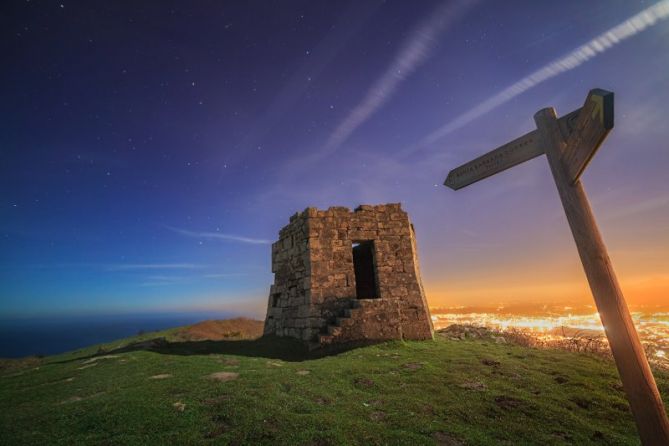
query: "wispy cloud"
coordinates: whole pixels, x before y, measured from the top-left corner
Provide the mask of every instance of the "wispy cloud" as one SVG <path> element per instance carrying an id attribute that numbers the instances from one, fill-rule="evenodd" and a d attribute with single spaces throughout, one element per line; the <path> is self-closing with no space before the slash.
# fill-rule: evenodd
<path id="1" fill-rule="evenodd" d="M 362 100 L 337 127 L 328 139 L 325 145 L 326 150 L 334 149 L 342 143 L 359 127 L 364 123 L 382 106 L 393 96 L 401 83 L 428 59 L 437 36 L 449 25 L 462 15 L 474 2 L 460 1 L 456 2 L 447 2 L 439 6 L 436 11 L 420 24 L 402 46 L 391 63 L 383 74 L 375 81 Z"/>
<path id="2" fill-rule="evenodd" d="M 216 279 L 214 280 L 223 279 L 228 279 L 245 276 L 249 275 L 246 273 L 237 272 L 223 273 L 194 274 L 189 272 L 178 275 L 150 275 L 146 277 L 144 281 L 139 284 L 141 286 L 166 286 L 187 284 L 195 282 L 202 282 L 202 279 Z"/>
<path id="3" fill-rule="evenodd" d="M 238 277 L 248 275 L 247 273 L 222 273 L 218 274 L 206 274 L 201 277 L 205 278 L 212 279 L 217 279 L 234 277 Z"/>
<path id="4" fill-rule="evenodd" d="M 343 143 L 393 96 L 401 84 L 429 58 L 438 36 L 477 2 L 474 1 L 459 0 L 454 2 L 444 2 L 427 18 L 421 22 L 404 42 L 388 67 L 366 92 L 363 98 L 339 124 L 330 135 L 323 146 L 317 151 L 308 156 L 303 156 L 290 165 L 291 176 L 299 166 L 308 166 L 325 158 L 335 152 L 339 147 Z"/>
<path id="5" fill-rule="evenodd" d="M 584 44 L 574 49 L 565 55 L 551 62 L 470 109 L 431 133 L 414 146 L 411 151 L 431 144 L 450 133 L 460 128 L 532 88 L 560 74 L 574 69 L 625 40 L 669 17 L 669 0 L 662 0 L 608 30 Z"/>
<path id="6" fill-rule="evenodd" d="M 145 281 L 139 284 L 141 286 L 158 286 L 175 285 L 190 281 L 190 277 L 179 276 L 165 275 L 152 275 L 147 277 Z"/>
<path id="7" fill-rule="evenodd" d="M 628 217 L 655 211 L 659 209 L 669 209 L 669 196 L 663 195 L 652 197 L 640 201 L 636 200 L 632 203 L 625 206 L 610 211 L 605 214 L 604 219 L 609 220 Z"/>
<path id="8" fill-rule="evenodd" d="M 217 232 L 211 232 L 193 231 L 169 226 L 165 226 L 170 230 L 182 235 L 189 237 L 202 239 L 217 240 L 238 242 L 250 244 L 271 244 L 270 240 L 254 238 Z"/>
<path id="9" fill-rule="evenodd" d="M 107 269 L 111 271 L 141 270 L 190 270 L 194 269 L 205 268 L 205 265 L 186 263 L 144 263 L 142 264 L 124 264 L 110 265 Z"/>

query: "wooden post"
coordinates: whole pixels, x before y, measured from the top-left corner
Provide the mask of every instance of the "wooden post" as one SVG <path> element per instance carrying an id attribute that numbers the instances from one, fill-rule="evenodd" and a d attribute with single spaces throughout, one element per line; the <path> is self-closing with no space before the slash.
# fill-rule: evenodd
<path id="1" fill-rule="evenodd" d="M 553 176 L 597 307 L 633 414 L 642 443 L 646 446 L 669 446 L 669 421 L 653 376 L 613 269 L 580 180 L 573 182 L 568 175 L 567 169 L 562 160 L 562 156 L 567 146 L 559 125 L 554 108 L 546 108 L 536 113 L 534 117 L 545 153 L 548 159 Z"/>

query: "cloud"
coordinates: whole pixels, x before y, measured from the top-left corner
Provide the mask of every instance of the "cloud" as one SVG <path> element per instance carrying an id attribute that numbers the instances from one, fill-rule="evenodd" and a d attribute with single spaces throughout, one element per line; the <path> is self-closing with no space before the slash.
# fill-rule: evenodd
<path id="1" fill-rule="evenodd" d="M 362 100 L 337 127 L 330 136 L 325 145 L 325 149 L 334 149 L 342 143 L 359 127 L 364 123 L 382 106 L 394 95 L 400 84 L 420 66 L 425 62 L 430 55 L 436 37 L 449 25 L 462 15 L 474 2 L 459 1 L 454 3 L 448 2 L 443 4 L 428 18 L 422 22 L 402 46 L 390 65 L 382 75 L 375 81 Z"/>
<path id="2" fill-rule="evenodd" d="M 174 285 L 190 281 L 190 277 L 177 276 L 157 275 L 153 275 L 146 278 L 146 281 L 139 284 L 141 286 L 157 286 Z"/>
<path id="3" fill-rule="evenodd" d="M 165 226 L 169 229 L 179 234 L 189 237 L 203 239 L 218 240 L 238 242 L 250 244 L 268 244 L 272 243 L 270 240 L 254 238 L 216 232 L 204 232 L 192 231 L 169 226 Z"/>
<path id="4" fill-rule="evenodd" d="M 186 263 L 146 263 L 144 264 L 124 264 L 112 265 L 108 267 L 108 270 L 113 271 L 140 270 L 173 270 L 177 269 L 182 270 L 184 269 L 187 270 L 203 268 L 206 266 L 202 265 Z"/>
<path id="5" fill-rule="evenodd" d="M 245 276 L 249 274 L 246 273 L 222 273 L 218 274 L 206 274 L 202 276 L 203 278 L 214 279 L 226 278 L 235 277 Z"/>
<path id="6" fill-rule="evenodd" d="M 669 17 L 669 0 L 662 0 L 603 33 L 559 58 L 554 60 L 546 65 L 470 109 L 431 133 L 408 151 L 413 151 L 437 141 L 448 134 L 462 127 L 530 89 L 560 74 L 574 69 L 625 40 Z"/>
<path id="7" fill-rule="evenodd" d="M 646 213 L 661 209 L 669 209 L 669 196 L 664 195 L 660 195 L 635 202 L 611 211 L 605 215 L 605 220 L 610 220 L 628 217 Z"/>
<path id="8" fill-rule="evenodd" d="M 440 5 L 428 18 L 421 22 L 405 41 L 386 70 L 371 86 L 362 99 L 335 129 L 330 135 L 320 150 L 307 157 L 302 157 L 290 166 L 292 174 L 298 166 L 307 166 L 324 158 L 335 152 L 341 144 L 345 141 L 393 96 L 403 81 L 407 78 L 429 58 L 438 35 L 442 32 L 477 2 L 471 1 L 459 0 L 455 2 L 446 2 Z"/>

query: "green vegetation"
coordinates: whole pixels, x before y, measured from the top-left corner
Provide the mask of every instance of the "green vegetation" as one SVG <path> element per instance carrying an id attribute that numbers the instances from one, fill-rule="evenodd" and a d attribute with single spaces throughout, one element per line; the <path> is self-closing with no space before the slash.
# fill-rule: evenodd
<path id="1" fill-rule="evenodd" d="M 240 340 L 186 341 L 179 329 L 142 336 L 39 360 L 9 361 L 0 366 L 0 444 L 12 445 L 131 444 L 296 444 L 300 445 L 367 444 L 517 445 L 522 444 L 638 444 L 634 425 L 613 364 L 609 360 L 568 352 L 532 349 L 513 344 L 497 344 L 492 338 L 455 340 L 438 335 L 434 342 L 392 342 L 348 351 L 334 356 L 306 359 L 305 352 L 293 343 L 274 340 L 249 340 L 240 332 Z M 655 372 L 663 395 L 669 395 L 669 373 Z M 161 336 L 166 338 L 159 341 L 145 341 Z"/>

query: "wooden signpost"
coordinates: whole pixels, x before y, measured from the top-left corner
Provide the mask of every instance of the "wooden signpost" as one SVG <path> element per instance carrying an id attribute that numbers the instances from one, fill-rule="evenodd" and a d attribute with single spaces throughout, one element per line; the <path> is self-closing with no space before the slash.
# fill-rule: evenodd
<path id="1" fill-rule="evenodd" d="M 466 186 L 542 154 L 546 154 L 571 230 L 628 399 L 643 445 L 669 446 L 669 421 L 643 349 L 583 188 L 579 178 L 596 151 L 613 127 L 613 93 L 598 88 L 590 91 L 583 107 L 558 119 L 554 108 L 546 108 L 533 115 L 537 129 L 449 172 L 444 184 L 455 190 Z"/>

